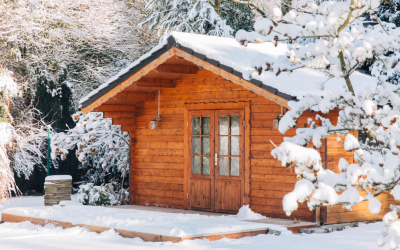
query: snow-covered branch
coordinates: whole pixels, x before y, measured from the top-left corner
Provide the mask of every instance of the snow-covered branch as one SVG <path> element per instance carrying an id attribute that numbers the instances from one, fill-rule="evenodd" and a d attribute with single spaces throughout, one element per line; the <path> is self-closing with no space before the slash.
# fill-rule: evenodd
<path id="1" fill-rule="evenodd" d="M 53 136 L 51 141 L 52 157 L 54 160 L 58 155 L 63 161 L 71 149 L 77 148 L 76 153 L 77 158 L 84 166 L 93 165 L 94 169 L 99 170 L 103 174 L 109 172 L 116 172 L 121 178 L 129 167 L 129 133 L 125 132 L 121 132 L 120 126 L 112 125 L 111 119 L 104 119 L 101 113 L 90 113 L 86 114 L 77 113 L 73 117 L 76 122 L 76 126 L 63 133 L 59 133 Z M 99 182 L 99 180 L 90 180 L 93 182 Z M 97 178 L 101 179 L 101 175 Z"/>
<path id="2" fill-rule="evenodd" d="M 245 46 L 249 43 L 257 43 L 270 42 L 278 46 L 280 41 L 286 41 L 292 43 L 286 54 L 272 60 L 264 55 L 255 58 L 252 65 L 259 74 L 271 70 L 277 75 L 283 72 L 290 72 L 299 68 L 306 67 L 322 71 L 329 77 L 343 78 L 349 91 L 355 93 L 349 77 L 355 69 L 367 60 L 378 58 L 389 68 L 393 65 L 394 58 L 387 55 L 387 51 L 399 50 L 400 30 L 391 24 L 379 21 L 380 25 L 364 28 L 362 15 L 370 14 L 373 19 L 378 20 L 375 10 L 380 4 L 380 0 L 366 1 L 359 1 L 351 0 L 343 2 L 324 1 L 320 5 L 308 0 L 303 0 L 298 2 L 302 8 L 297 10 L 293 9 L 283 16 L 279 8 L 275 9 L 273 18 L 264 18 L 255 23 L 254 27 L 256 31 L 250 32 L 241 30 L 236 33 L 236 40 Z M 303 39 L 313 38 L 305 46 L 299 46 Z"/>
<path id="3" fill-rule="evenodd" d="M 74 98 L 76 102 L 84 96 L 130 63 L 151 48 L 157 38 L 152 37 L 152 32 L 138 28 L 137 24 L 143 19 L 145 14 L 135 8 L 136 4 L 130 4 L 123 0 L 85 0 L 81 1 L 67 0 L 41 0 L 37 1 L 25 0 L 16 1 L 12 0 L 0 0 L 0 38 L 1 64 L 13 72 L 17 81 L 28 89 L 39 81 L 43 77 L 50 81 L 61 84 L 66 81 L 74 90 Z"/>
<path id="4" fill-rule="evenodd" d="M 139 25 L 147 27 L 152 30 L 158 30 L 158 35 L 163 38 L 166 35 L 171 31 L 177 31 L 190 33 L 205 34 L 215 36 L 231 37 L 233 31 L 231 27 L 225 23 L 227 21 L 222 19 L 208 0 L 197 0 L 193 1 L 189 0 L 174 0 L 170 1 L 166 0 L 150 0 L 146 5 L 147 9 L 151 10 L 151 14 Z"/>

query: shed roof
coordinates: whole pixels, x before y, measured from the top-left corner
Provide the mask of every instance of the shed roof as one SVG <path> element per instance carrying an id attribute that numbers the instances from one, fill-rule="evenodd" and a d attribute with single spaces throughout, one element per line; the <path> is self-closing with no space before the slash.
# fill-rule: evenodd
<path id="1" fill-rule="evenodd" d="M 272 72 L 264 72 L 260 76 L 250 67 L 251 61 L 254 58 L 260 53 L 266 54 L 276 59 L 279 55 L 285 54 L 288 50 L 287 44 L 278 44 L 277 48 L 272 43 L 254 44 L 250 44 L 246 47 L 240 45 L 235 39 L 177 32 L 171 32 L 169 37 L 116 75 L 80 100 L 80 107 L 85 108 L 108 92 L 166 52 L 173 47 L 177 48 L 185 52 L 222 69 L 245 80 L 286 100 L 300 99 L 307 94 L 313 94 L 323 96 L 331 92 L 341 90 L 345 85 L 344 79 L 340 78 L 333 78 L 327 81 L 324 90 L 317 89 L 317 83 L 323 82 L 327 79 L 323 72 L 306 68 L 296 70 L 291 73 L 281 73 L 278 77 Z M 367 87 L 374 88 L 377 82 L 374 77 L 358 72 L 354 72 L 350 77 L 356 92 L 360 91 Z"/>

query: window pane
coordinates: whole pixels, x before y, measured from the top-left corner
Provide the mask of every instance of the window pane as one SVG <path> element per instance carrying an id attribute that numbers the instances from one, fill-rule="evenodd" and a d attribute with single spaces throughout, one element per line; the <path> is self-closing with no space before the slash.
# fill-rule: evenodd
<path id="1" fill-rule="evenodd" d="M 192 174 L 200 174 L 200 157 L 198 156 L 193 156 L 192 159 Z"/>
<path id="2" fill-rule="evenodd" d="M 209 175 L 210 173 L 210 157 L 202 157 L 202 175 Z"/>
<path id="3" fill-rule="evenodd" d="M 228 174 L 228 157 L 221 157 L 219 160 L 219 175 L 222 175 L 227 176 Z"/>
<path id="4" fill-rule="evenodd" d="M 210 155 L 210 137 L 202 137 L 202 154 L 205 155 Z"/>
<path id="5" fill-rule="evenodd" d="M 231 128 L 231 135 L 239 135 L 239 116 L 231 116 L 231 126 L 230 124 Z"/>
<path id="6" fill-rule="evenodd" d="M 230 166 L 230 175 L 233 176 L 239 176 L 239 157 L 231 157 Z"/>
<path id="7" fill-rule="evenodd" d="M 192 120 L 192 134 L 195 135 L 200 135 L 200 117 L 193 117 Z"/>
<path id="8" fill-rule="evenodd" d="M 200 153 L 200 137 L 192 137 L 192 154 L 194 154 L 199 155 Z"/>
<path id="9" fill-rule="evenodd" d="M 219 131 L 220 135 L 228 135 L 228 117 L 226 116 L 222 116 L 220 117 L 219 118 Z"/>
<path id="10" fill-rule="evenodd" d="M 223 136 L 219 137 L 219 155 L 228 155 L 228 137 L 221 137 Z"/>
<path id="11" fill-rule="evenodd" d="M 210 117 L 202 117 L 202 135 L 210 135 Z"/>
<path id="12" fill-rule="evenodd" d="M 240 137 L 230 137 L 230 155 L 239 155 L 240 149 L 239 143 Z"/>

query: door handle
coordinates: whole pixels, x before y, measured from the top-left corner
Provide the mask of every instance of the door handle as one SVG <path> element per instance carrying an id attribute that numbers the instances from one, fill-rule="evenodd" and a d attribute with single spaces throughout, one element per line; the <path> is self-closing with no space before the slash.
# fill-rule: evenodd
<path id="1" fill-rule="evenodd" d="M 215 167 L 217 164 L 217 160 L 222 158 L 217 156 L 219 155 L 217 154 L 215 154 Z"/>

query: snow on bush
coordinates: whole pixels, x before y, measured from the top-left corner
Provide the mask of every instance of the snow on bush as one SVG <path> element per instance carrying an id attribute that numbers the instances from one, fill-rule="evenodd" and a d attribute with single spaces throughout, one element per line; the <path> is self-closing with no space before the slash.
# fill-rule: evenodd
<path id="1" fill-rule="evenodd" d="M 108 184 L 99 186 L 94 186 L 94 184 L 90 183 L 87 184 L 79 186 L 79 190 L 77 196 L 78 201 L 84 205 L 108 206 L 111 206 L 117 204 L 118 200 L 118 198 L 114 191 L 112 184 Z"/>
<path id="2" fill-rule="evenodd" d="M 112 125 L 112 120 L 103 118 L 102 113 L 95 112 L 86 114 L 78 113 L 73 116 L 76 126 L 68 130 L 64 133 L 58 133 L 51 138 L 51 146 L 52 158 L 55 159 L 58 155 L 63 161 L 71 149 L 77 148 L 76 155 L 79 161 L 85 166 L 92 165 L 95 171 L 101 172 L 100 180 L 104 174 L 112 173 L 122 178 L 128 173 L 129 167 L 129 133 L 125 132 L 121 132 L 120 126 Z M 96 178 L 90 181 L 102 182 Z"/>
<path id="3" fill-rule="evenodd" d="M 18 193 L 18 189 L 16 185 L 15 186 L 14 174 L 11 169 L 10 164 L 10 162 L 7 155 L 6 150 L 2 144 L 0 142 L 0 203 L 4 203 L 12 194 L 12 192 L 17 193 Z"/>
<path id="4" fill-rule="evenodd" d="M 237 217 L 242 220 L 255 220 L 266 219 L 268 218 L 258 213 L 253 212 L 250 208 L 249 205 L 243 205 L 239 210 Z"/>
<path id="5" fill-rule="evenodd" d="M 12 77 L 12 72 L 6 69 L 4 69 L 0 68 L 0 92 L 3 97 L 3 98 L 8 99 L 17 95 L 19 91 L 18 87 L 13 78 Z"/>
<path id="6" fill-rule="evenodd" d="M 236 35 L 236 40 L 245 46 L 249 43 L 271 42 L 276 46 L 280 46 L 280 41 L 287 41 L 292 44 L 288 51 L 274 59 L 261 55 L 253 60 L 254 74 L 261 74 L 265 71 L 273 71 L 277 76 L 302 68 L 309 68 L 322 71 L 328 79 L 335 77 L 343 79 L 343 90 L 335 92 L 325 92 L 324 96 L 306 95 L 298 101 L 288 101 L 289 109 L 280 121 L 278 130 L 283 134 L 291 128 L 295 127 L 300 116 L 307 110 L 317 113 L 315 120 L 309 119 L 310 128 L 297 128 L 295 136 L 284 138 L 284 142 L 270 153 L 281 162 L 283 167 L 293 167 L 298 179 L 294 190 L 286 195 L 283 200 L 283 207 L 288 216 L 299 207 L 296 203 L 306 201 L 310 209 L 320 206 L 340 204 L 349 209 L 363 201 L 368 202 L 368 207 L 371 213 L 378 213 L 381 209 L 381 204 L 376 197 L 389 190 L 397 201 L 400 197 L 398 185 L 400 178 L 400 86 L 389 84 L 386 74 L 377 74 L 377 87 L 356 92 L 349 77 L 356 69 L 367 61 L 379 61 L 381 68 L 393 71 L 400 71 L 400 65 L 394 54 L 398 54 L 400 47 L 400 29 L 394 25 L 383 22 L 376 16 L 381 0 L 363 1 L 349 0 L 342 2 L 326 1 L 317 5 L 313 1 L 301 0 L 299 8 L 291 8 L 283 17 L 278 10 L 271 17 L 255 22 L 255 32 L 239 31 Z M 322 147 L 325 137 L 346 135 L 343 145 L 345 150 L 354 152 L 354 159 L 356 163 L 350 164 L 344 159 L 339 160 L 338 171 L 333 171 L 322 168 L 320 155 L 315 148 L 302 148 L 312 141 L 314 147 Z M 390 237 L 389 248 L 393 249 L 397 247 L 395 240 L 400 237 L 400 222 L 397 217 L 392 216 L 394 220 L 381 234 L 379 244 L 383 245 L 386 234 Z M 340 110 L 337 122 L 320 116 L 334 110 Z M 378 25 L 364 27 L 364 18 L 367 14 Z M 355 132 L 367 134 L 365 143 L 354 136 Z M 305 46 L 300 45 L 300 41 L 309 41 Z"/>

